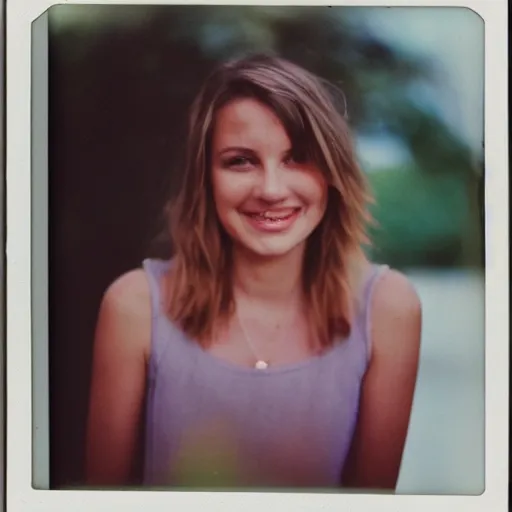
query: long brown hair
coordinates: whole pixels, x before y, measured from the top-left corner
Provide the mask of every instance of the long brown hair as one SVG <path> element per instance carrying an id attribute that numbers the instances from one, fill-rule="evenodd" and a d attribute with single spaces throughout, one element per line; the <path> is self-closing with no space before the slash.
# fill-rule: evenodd
<path id="1" fill-rule="evenodd" d="M 216 112 L 234 98 L 248 97 L 256 99 L 272 109 L 281 121 L 290 139 L 294 152 L 315 163 L 324 174 L 328 183 L 327 213 L 307 241 L 303 267 L 303 290 L 314 335 L 324 348 L 330 346 L 336 337 L 346 337 L 350 332 L 357 291 L 357 263 L 365 260 L 361 246 L 367 242 L 366 227 L 370 218 L 367 207 L 370 198 L 364 177 L 356 161 L 350 132 L 344 113 L 338 111 L 330 86 L 317 77 L 291 62 L 272 56 L 251 56 L 221 65 L 209 76 L 194 102 L 190 114 L 185 171 L 179 196 L 171 203 L 168 215 L 170 234 L 174 248 L 174 257 L 166 293 L 166 305 L 169 316 L 180 325 L 187 335 L 205 346 L 211 341 L 217 327 L 234 313 L 231 241 L 219 222 L 213 200 L 210 163 L 211 144 Z"/>

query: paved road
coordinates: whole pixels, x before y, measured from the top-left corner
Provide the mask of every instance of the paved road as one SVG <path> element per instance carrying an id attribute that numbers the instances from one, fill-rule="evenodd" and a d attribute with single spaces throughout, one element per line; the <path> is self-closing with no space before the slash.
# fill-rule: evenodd
<path id="1" fill-rule="evenodd" d="M 479 273 L 449 272 L 430 273 L 416 271 L 409 274 L 415 284 L 423 305 L 423 329 L 421 361 L 410 427 L 397 492 L 416 494 L 480 494 L 484 489 L 484 277 Z"/>

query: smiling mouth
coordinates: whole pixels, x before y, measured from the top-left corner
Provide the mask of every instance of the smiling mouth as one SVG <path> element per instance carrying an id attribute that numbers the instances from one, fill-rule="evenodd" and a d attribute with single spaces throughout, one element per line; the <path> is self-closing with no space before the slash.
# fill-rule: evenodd
<path id="1" fill-rule="evenodd" d="M 271 222 L 271 223 L 275 222 L 276 223 L 285 221 L 291 218 L 299 212 L 302 208 L 298 207 L 296 208 L 289 209 L 278 211 L 274 211 L 270 210 L 261 212 L 245 212 L 245 216 L 246 215 L 256 220 Z"/>

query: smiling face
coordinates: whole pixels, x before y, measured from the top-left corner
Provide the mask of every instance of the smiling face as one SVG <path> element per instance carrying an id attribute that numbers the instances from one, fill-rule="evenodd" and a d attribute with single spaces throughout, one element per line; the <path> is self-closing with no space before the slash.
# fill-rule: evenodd
<path id="1" fill-rule="evenodd" d="M 327 194 L 327 183 L 324 176 L 312 162 L 302 161 L 294 156 L 290 140 L 280 121 L 271 109 L 254 99 L 242 98 L 228 102 L 216 115 L 211 154 L 213 192 L 217 213 L 221 223 L 238 248 L 242 248 L 262 257 L 275 257 L 282 256 L 294 250 L 303 250 L 308 237 L 322 220 L 326 208 Z"/>

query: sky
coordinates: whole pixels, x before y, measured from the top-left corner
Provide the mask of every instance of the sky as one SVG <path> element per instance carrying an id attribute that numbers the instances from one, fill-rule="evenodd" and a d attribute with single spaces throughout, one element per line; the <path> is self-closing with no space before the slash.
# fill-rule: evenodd
<path id="1" fill-rule="evenodd" d="M 477 155 L 481 155 L 483 135 L 484 61 L 484 22 L 476 13 L 469 9 L 457 7 L 391 7 L 389 8 L 373 8 L 361 10 L 363 20 L 374 34 L 378 35 L 400 49 L 406 49 L 432 59 L 439 70 L 439 85 L 432 93 L 441 115 L 445 121 L 470 147 Z"/>

